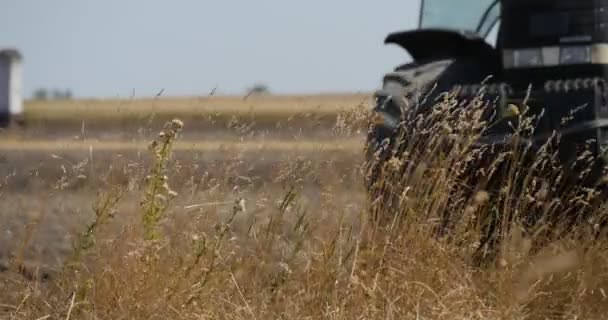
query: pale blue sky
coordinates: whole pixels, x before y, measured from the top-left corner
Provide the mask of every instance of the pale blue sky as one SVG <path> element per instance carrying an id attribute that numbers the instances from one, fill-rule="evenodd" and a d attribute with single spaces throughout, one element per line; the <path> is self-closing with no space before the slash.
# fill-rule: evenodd
<path id="1" fill-rule="evenodd" d="M 62 0 L 2 0 L 0 12 L 0 46 L 17 46 L 24 55 L 25 95 L 29 97 L 34 89 L 40 87 L 71 88 L 77 97 L 128 97 L 134 89 L 137 96 L 151 95 L 165 88 L 164 95 L 205 95 L 217 86 L 220 94 L 240 94 L 254 82 L 264 82 L 276 93 L 301 93 L 367 91 L 377 88 L 382 74 L 397 64 L 409 60 L 407 53 L 396 47 L 383 45 L 384 37 L 391 32 L 414 27 L 417 21 L 418 0 L 310 0 L 304 1 L 282 0 Z"/>

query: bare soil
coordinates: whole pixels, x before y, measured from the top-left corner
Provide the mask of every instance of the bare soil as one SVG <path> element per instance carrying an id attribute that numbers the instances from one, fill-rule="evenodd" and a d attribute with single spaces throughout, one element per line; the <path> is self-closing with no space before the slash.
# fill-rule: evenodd
<path id="1" fill-rule="evenodd" d="M 145 149 L 116 149 L 97 146 L 93 154 L 85 148 L 52 148 L 54 141 L 49 140 L 46 147 L 35 150 L 14 144 L 15 149 L 8 148 L 9 142 L 4 141 L 4 148 L 0 148 L 0 271 L 7 271 L 18 259 L 23 259 L 27 275 L 38 270 L 44 274 L 52 274 L 60 267 L 64 258 L 71 253 L 74 240 L 94 218 L 93 206 L 99 197 L 99 192 L 118 186 L 134 189 L 130 199 L 123 200 L 115 227 L 120 228 L 122 220 L 139 218 L 139 200 L 134 195 L 143 195 L 143 191 L 138 189 L 145 175 L 152 155 Z M 292 187 L 298 187 L 301 195 L 310 199 L 310 210 L 317 210 L 322 192 L 330 192 L 333 199 L 341 199 L 355 210 L 362 205 L 362 198 L 359 165 L 362 158 L 360 149 L 351 141 L 352 146 L 338 151 L 304 148 L 298 149 L 298 142 L 293 142 L 292 148 L 285 147 L 258 151 L 244 151 L 239 149 L 210 151 L 184 148 L 175 152 L 170 184 L 180 195 L 175 201 L 174 207 L 177 212 L 182 212 L 184 207 L 207 203 L 219 202 L 214 207 L 230 207 L 238 190 L 242 190 L 255 203 L 266 194 L 286 193 Z M 24 142 L 44 144 L 43 140 Z M 300 176 L 292 176 L 296 171 Z"/>

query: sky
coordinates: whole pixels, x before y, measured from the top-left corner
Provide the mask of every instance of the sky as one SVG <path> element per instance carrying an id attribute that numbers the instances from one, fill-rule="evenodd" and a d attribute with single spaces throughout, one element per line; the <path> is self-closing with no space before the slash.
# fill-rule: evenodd
<path id="1" fill-rule="evenodd" d="M 1 0 L 0 5 L 0 46 L 18 47 L 24 57 L 24 96 L 29 97 L 36 88 L 71 89 L 75 97 L 88 98 L 150 96 L 162 91 L 165 96 L 206 95 L 216 88 L 217 94 L 242 94 L 255 83 L 263 83 L 277 94 L 298 94 L 344 92 L 366 92 L 378 88 L 383 73 L 410 59 L 408 53 L 395 46 L 382 44 L 388 33 L 416 27 L 418 13 L 418 0 L 257 0 L 52 0 Z"/>

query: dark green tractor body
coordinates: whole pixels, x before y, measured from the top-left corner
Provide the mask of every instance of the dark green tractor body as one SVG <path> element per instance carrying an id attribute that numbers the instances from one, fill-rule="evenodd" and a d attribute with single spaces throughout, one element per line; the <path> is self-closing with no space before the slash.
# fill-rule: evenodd
<path id="1" fill-rule="evenodd" d="M 587 148 L 598 158 L 597 169 L 602 167 L 608 142 L 608 95 L 606 81 L 608 77 L 608 0 L 470 0 L 462 1 L 440 0 L 422 0 L 419 29 L 390 34 L 384 42 L 400 46 L 408 52 L 414 61 L 397 67 L 384 77 L 383 86 L 376 94 L 376 121 L 370 131 L 368 138 L 369 154 L 373 154 L 385 141 L 393 139 L 400 122 L 403 100 L 422 109 L 437 103 L 442 92 L 453 91 L 462 99 L 474 99 L 483 87 L 484 99 L 492 101 L 496 114 L 503 114 L 512 106 L 525 106 L 528 114 L 539 116 L 533 134 L 526 138 L 530 144 L 541 145 L 557 132 L 560 136 L 560 157 L 565 161 L 572 161 L 580 150 Z M 479 142 L 487 144 L 503 144 L 512 132 L 512 124 L 517 117 L 507 118 L 486 132 Z M 490 35 L 495 36 L 495 44 L 489 43 Z M 599 169 L 594 177 L 599 179 Z"/>

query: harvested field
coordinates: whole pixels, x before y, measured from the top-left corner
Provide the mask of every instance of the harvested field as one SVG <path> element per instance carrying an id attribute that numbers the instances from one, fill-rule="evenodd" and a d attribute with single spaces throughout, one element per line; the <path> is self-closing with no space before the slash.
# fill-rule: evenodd
<path id="1" fill-rule="evenodd" d="M 132 101 L 129 108 L 114 101 L 88 101 L 29 103 L 24 127 L 4 132 L 0 150 L 0 269 L 0 319 L 508 319 L 602 319 L 608 310 L 608 241 L 592 232 L 604 217 L 601 205 L 592 204 L 593 196 L 568 189 L 549 189 L 541 196 L 537 186 L 559 185 L 549 169 L 540 172 L 528 167 L 516 167 L 512 173 L 529 175 L 534 183 L 520 194 L 507 179 L 500 194 L 463 184 L 456 175 L 472 158 L 465 143 L 444 154 L 437 148 L 446 127 L 479 128 L 473 118 L 442 118 L 412 136 L 405 162 L 396 158 L 385 169 L 384 186 L 399 193 L 394 206 L 383 206 L 378 194 L 367 197 L 364 186 L 364 140 L 367 106 L 360 104 L 361 96 L 270 98 L 264 101 L 221 98 L 206 100 L 156 100 Z M 486 232 L 482 222 L 493 214 L 505 225 L 509 215 L 539 209 L 554 214 L 569 210 L 578 213 L 593 207 L 599 214 L 562 239 L 519 232 L 517 223 L 502 243 L 495 259 L 481 266 L 473 259 Z M 449 212 L 455 231 L 446 238 L 438 237 L 435 228 Z M 255 113 L 237 108 L 235 101 L 256 101 Z M 387 225 L 371 218 L 373 213 L 386 213 Z M 165 122 L 176 117 L 184 121 L 173 121 L 159 134 Z M 405 163 L 416 165 L 403 172 Z M 208 115 L 222 113 L 211 121 Z M 292 104 L 289 113 L 282 107 Z"/>
<path id="2" fill-rule="evenodd" d="M 243 115 L 253 116 L 258 120 L 268 118 L 281 120 L 297 114 L 335 115 L 344 109 L 350 109 L 370 100 L 370 94 L 358 95 L 288 96 L 215 97 L 181 98 L 135 99 L 74 100 L 36 101 L 29 101 L 26 105 L 26 119 L 32 122 L 49 121 L 55 123 L 74 121 L 78 122 L 84 119 L 94 120 L 99 122 L 132 121 L 154 115 L 161 118 L 176 117 L 187 119 L 194 116 L 212 116 L 216 115 L 228 117 Z"/>
<path id="3" fill-rule="evenodd" d="M 185 139 L 214 139 L 250 137 L 261 138 L 266 136 L 288 138 L 302 136 L 320 138 L 330 136 L 343 115 L 353 110 L 363 110 L 369 108 L 370 95 L 327 95 L 325 96 L 279 96 L 168 98 L 128 100 L 33 101 L 27 102 L 25 116 L 26 129 L 13 132 L 17 136 L 50 138 L 71 137 L 87 137 L 113 139 L 153 138 L 165 122 L 175 118 L 183 119 L 189 126 L 189 130 L 183 134 Z"/>
<path id="4" fill-rule="evenodd" d="M 353 138 L 335 138 L 331 140 L 294 139 L 270 140 L 270 139 L 255 141 L 248 139 L 244 141 L 224 140 L 198 141 L 187 141 L 179 142 L 174 145 L 174 151 L 219 152 L 248 152 L 252 151 L 271 152 L 305 151 L 310 152 L 316 151 L 325 152 L 342 151 L 360 154 L 364 137 L 355 137 Z M 73 151 L 137 151 L 146 150 L 150 143 L 145 141 L 71 140 L 36 140 L 28 139 L 12 140 L 8 139 L 0 142 L 0 150 L 9 153 L 24 151 L 58 152 Z"/>
<path id="5" fill-rule="evenodd" d="M 30 225 L 36 223 L 35 232 L 24 254 L 29 270 L 39 266 L 45 270 L 57 270 L 61 265 L 61 261 L 69 254 L 74 237 L 94 218 L 92 207 L 98 197 L 98 192 L 115 187 L 137 190 L 151 159 L 146 145 L 101 143 L 95 146 L 92 154 L 87 145 L 35 142 L 0 147 L 3 155 L 0 165 L 0 176 L 5 177 L 0 187 L 0 197 L 5 200 L 0 207 L 0 232 L 3 236 L 0 249 L 0 269 L 8 267 L 9 257 L 16 257 Z M 360 206 L 362 197 L 358 171 L 361 151 L 355 148 L 354 140 L 350 145 L 339 148 L 314 148 L 310 143 L 265 143 L 251 144 L 243 143 L 216 145 L 211 143 L 198 145 L 193 147 L 189 144 L 175 146 L 171 178 L 173 190 L 188 196 L 176 198 L 175 209 L 201 203 L 230 202 L 212 206 L 208 209 L 219 210 L 231 205 L 237 195 L 248 197 L 252 204 L 259 198 L 286 193 L 291 186 L 299 185 L 303 193 L 318 199 L 322 191 L 331 188 L 340 188 L 342 193 L 350 190 L 355 193 L 342 201 L 349 201 L 348 206 Z M 138 191 L 122 202 L 126 213 L 118 221 L 133 219 L 130 215 L 138 211 Z M 299 171 L 305 180 L 299 182 L 292 171 Z M 314 202 L 311 209 L 319 210 L 319 204 Z M 242 189 L 233 194 L 233 188 Z"/>

